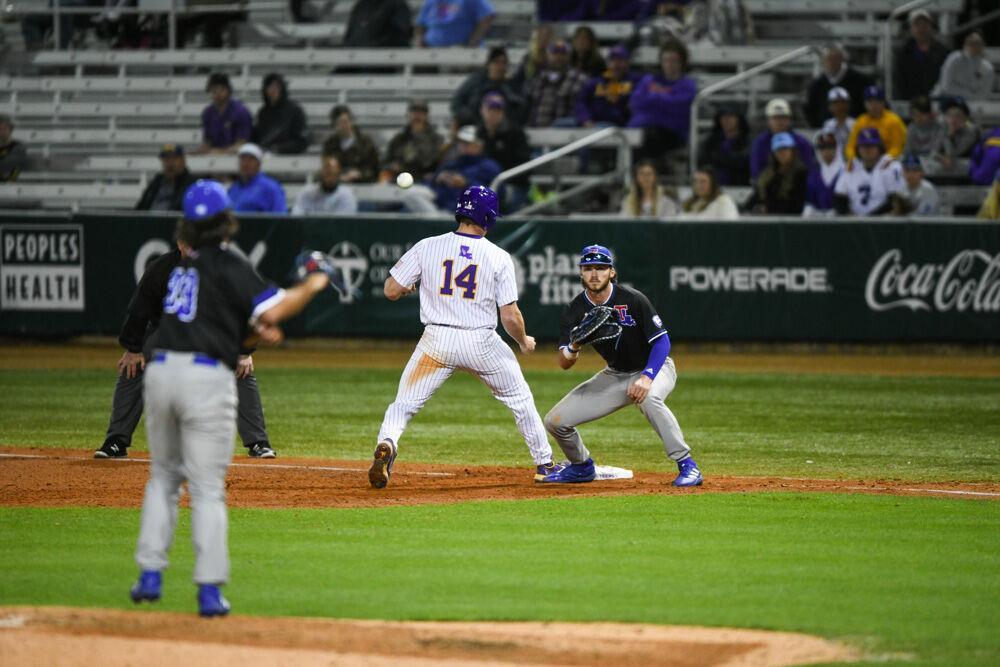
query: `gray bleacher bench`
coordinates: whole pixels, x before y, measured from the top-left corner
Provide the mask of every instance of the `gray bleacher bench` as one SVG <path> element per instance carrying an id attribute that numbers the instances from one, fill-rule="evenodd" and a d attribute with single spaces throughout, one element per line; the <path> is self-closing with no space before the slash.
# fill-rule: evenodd
<path id="1" fill-rule="evenodd" d="M 900 0 L 837 0 L 833 3 L 829 0 L 743 0 L 744 7 L 753 15 L 833 14 L 854 13 L 873 13 L 888 15 L 898 6 L 904 3 Z M 945 12 L 955 13 L 963 10 L 965 0 L 939 0 L 924 8 L 932 13 Z"/>
<path id="2" fill-rule="evenodd" d="M 342 23 L 289 23 L 253 22 L 252 27 L 262 39 L 274 41 L 285 40 L 294 40 L 310 42 L 326 40 L 341 42 L 346 34 L 346 25 Z"/>

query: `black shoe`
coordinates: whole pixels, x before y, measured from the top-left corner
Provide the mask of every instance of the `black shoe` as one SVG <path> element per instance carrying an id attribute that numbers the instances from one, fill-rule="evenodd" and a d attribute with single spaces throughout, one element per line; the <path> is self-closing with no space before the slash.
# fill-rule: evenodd
<path id="1" fill-rule="evenodd" d="M 249 457 L 254 458 L 271 459 L 276 458 L 276 453 L 267 442 L 249 444 L 247 447 Z"/>
<path id="2" fill-rule="evenodd" d="M 127 446 L 121 443 L 113 441 L 107 441 L 100 448 L 95 451 L 94 458 L 100 459 L 117 458 L 127 458 Z"/>

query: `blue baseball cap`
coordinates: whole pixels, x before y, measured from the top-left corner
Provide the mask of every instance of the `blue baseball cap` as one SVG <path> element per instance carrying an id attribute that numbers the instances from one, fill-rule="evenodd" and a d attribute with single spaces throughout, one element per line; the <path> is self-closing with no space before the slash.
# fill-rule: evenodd
<path id="1" fill-rule="evenodd" d="M 584 247 L 581 252 L 581 256 L 579 266 L 598 265 L 604 265 L 613 267 L 613 255 L 609 248 L 597 244 Z"/>
<path id="2" fill-rule="evenodd" d="M 230 199 L 224 187 L 216 181 L 205 179 L 200 179 L 187 189 L 184 196 L 183 209 L 185 219 L 192 221 L 206 220 L 232 207 Z"/>
<path id="3" fill-rule="evenodd" d="M 908 153 L 902 157 L 900 161 L 903 168 L 906 169 L 923 169 L 923 166 L 918 155 L 912 153 Z"/>
<path id="4" fill-rule="evenodd" d="M 878 130 L 873 127 L 867 127 L 859 130 L 857 137 L 857 145 L 860 146 L 867 145 L 882 146 L 883 144 L 882 138 Z"/>
<path id="5" fill-rule="evenodd" d="M 795 148 L 796 144 L 792 135 L 787 132 L 779 132 L 781 133 L 774 134 L 771 139 L 771 151 L 774 152 L 783 148 Z"/>
<path id="6" fill-rule="evenodd" d="M 863 92 L 863 100 L 875 99 L 885 101 L 885 91 L 879 86 L 872 85 L 865 88 Z"/>

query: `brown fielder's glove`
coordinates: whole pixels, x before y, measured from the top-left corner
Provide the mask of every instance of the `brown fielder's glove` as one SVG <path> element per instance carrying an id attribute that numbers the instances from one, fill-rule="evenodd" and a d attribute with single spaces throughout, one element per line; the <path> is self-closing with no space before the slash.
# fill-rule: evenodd
<path id="1" fill-rule="evenodd" d="M 618 337 L 621 333 L 623 327 L 614 319 L 614 309 L 606 306 L 597 306 L 586 313 L 582 320 L 570 331 L 570 342 L 577 348 Z"/>

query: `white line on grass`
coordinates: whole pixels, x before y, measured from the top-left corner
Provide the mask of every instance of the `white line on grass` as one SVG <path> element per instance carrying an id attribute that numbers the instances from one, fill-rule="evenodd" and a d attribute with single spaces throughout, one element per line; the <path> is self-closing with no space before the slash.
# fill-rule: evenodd
<path id="1" fill-rule="evenodd" d="M 288 464 L 246 463 L 232 462 L 229 466 L 234 467 L 272 468 L 277 469 L 292 469 L 341 472 L 366 472 L 367 468 L 356 468 L 325 466 L 296 465 Z M 0 453 L 0 458 L 25 459 L 70 460 L 91 460 L 82 457 Z M 455 473 L 436 472 L 408 471 L 396 474 L 437 477 L 454 477 Z M 126 458 L 122 459 L 110 459 L 114 461 L 119 461 L 137 463 L 149 463 L 149 459 L 135 459 Z"/>

